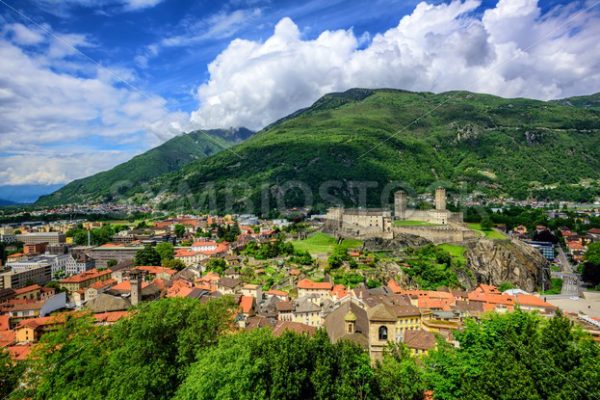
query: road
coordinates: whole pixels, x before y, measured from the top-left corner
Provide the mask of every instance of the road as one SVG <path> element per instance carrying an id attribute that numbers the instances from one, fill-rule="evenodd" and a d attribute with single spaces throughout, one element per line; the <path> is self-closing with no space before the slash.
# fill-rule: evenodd
<path id="1" fill-rule="evenodd" d="M 558 246 L 558 259 L 562 267 L 562 272 L 567 273 L 573 273 L 573 268 L 560 244 Z"/>
<path id="2" fill-rule="evenodd" d="M 563 279 L 563 283 L 561 293 L 561 295 L 568 296 L 578 296 L 580 288 L 580 280 L 578 275 L 573 272 L 573 267 L 569 261 L 561 246 L 558 244 L 558 260 L 561 265 L 561 272 L 553 272 L 551 276 Z"/>

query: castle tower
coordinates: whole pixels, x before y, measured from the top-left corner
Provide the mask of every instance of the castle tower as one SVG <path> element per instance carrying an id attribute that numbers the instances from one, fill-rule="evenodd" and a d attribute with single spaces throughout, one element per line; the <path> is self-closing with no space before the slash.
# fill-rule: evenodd
<path id="1" fill-rule="evenodd" d="M 435 206 L 436 210 L 441 211 L 447 210 L 446 209 L 446 192 L 445 188 L 439 187 L 438 187 L 435 192 Z"/>
<path id="2" fill-rule="evenodd" d="M 135 306 L 141 302 L 142 294 L 142 278 L 140 272 L 135 270 L 131 270 L 129 274 L 129 278 L 131 286 L 130 293 L 130 300 L 132 305 Z"/>
<path id="3" fill-rule="evenodd" d="M 395 219 L 402 220 L 406 218 L 406 212 L 408 201 L 406 192 L 401 190 L 394 193 L 394 199 Z"/>

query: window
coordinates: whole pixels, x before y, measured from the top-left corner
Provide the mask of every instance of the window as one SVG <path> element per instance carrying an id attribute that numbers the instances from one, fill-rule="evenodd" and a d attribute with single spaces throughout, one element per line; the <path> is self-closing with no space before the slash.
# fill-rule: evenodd
<path id="1" fill-rule="evenodd" d="M 386 326 L 380 326 L 379 331 L 379 340 L 387 340 L 388 336 L 388 331 Z"/>

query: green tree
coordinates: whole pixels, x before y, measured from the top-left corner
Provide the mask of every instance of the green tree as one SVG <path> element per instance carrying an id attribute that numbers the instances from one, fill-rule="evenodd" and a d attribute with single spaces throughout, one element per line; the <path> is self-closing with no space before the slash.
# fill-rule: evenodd
<path id="1" fill-rule="evenodd" d="M 177 238 L 181 238 L 185 235 L 186 229 L 184 225 L 180 224 L 176 224 L 174 228 L 174 232 Z"/>
<path id="2" fill-rule="evenodd" d="M 294 255 L 290 258 L 290 261 L 296 263 L 303 265 L 312 265 L 313 261 L 312 257 L 308 251 L 294 251 Z"/>
<path id="3" fill-rule="evenodd" d="M 161 262 L 165 263 L 165 261 L 174 259 L 174 255 L 175 253 L 173 244 L 166 242 L 161 242 L 163 243 L 158 243 L 155 248 L 158 253 L 160 256 Z"/>
<path id="4" fill-rule="evenodd" d="M 490 231 L 493 227 L 494 225 L 490 217 L 488 216 L 486 216 L 482 218 L 480 225 L 482 230 L 486 231 Z"/>
<path id="5" fill-rule="evenodd" d="M 135 265 L 140 266 L 161 266 L 161 259 L 160 255 L 155 248 L 151 245 L 147 245 L 142 249 L 137 251 L 134 260 Z"/>
<path id="6" fill-rule="evenodd" d="M 0 349 L 0 398 L 4 399 L 8 397 L 17 386 L 20 377 L 24 369 L 22 364 L 15 364 L 10 358 L 8 352 L 1 348 Z"/>
<path id="7" fill-rule="evenodd" d="M 135 229 L 143 229 L 148 228 L 148 226 L 145 220 L 141 220 L 135 227 Z"/>
<path id="8" fill-rule="evenodd" d="M 377 398 L 381 400 L 415 400 L 422 399 L 425 390 L 425 386 L 422 372 L 406 346 L 401 343 L 396 344 L 390 344 L 384 356 L 382 361 L 377 363 L 375 370 L 375 374 Z"/>
<path id="9" fill-rule="evenodd" d="M 6 245 L 4 242 L 0 242 L 0 262 L 3 266 L 6 262 L 6 253 L 5 248 L 6 250 Z"/>
<path id="10" fill-rule="evenodd" d="M 221 274 L 227 269 L 227 264 L 225 260 L 221 258 L 210 258 L 205 268 L 209 271 L 215 272 Z"/>
<path id="11" fill-rule="evenodd" d="M 345 261 L 350 260 L 345 247 L 338 245 L 336 245 L 333 250 L 332 254 L 328 258 L 328 262 L 329 268 L 333 269 L 337 269 L 341 267 Z"/>
<path id="12" fill-rule="evenodd" d="M 573 329 L 570 321 L 560 314 L 546 321 L 536 314 L 518 310 L 504 315 L 494 314 L 486 316 L 480 323 L 468 320 L 462 332 L 456 332 L 456 338 L 460 344 L 457 349 L 443 342 L 438 343 L 438 348 L 426 358 L 426 379 L 428 386 L 433 389 L 436 399 L 572 399 L 591 399 L 600 395 L 600 387 L 587 383 L 598 379 L 600 372 L 598 347 L 589 336 Z"/>
<path id="13" fill-rule="evenodd" d="M 236 222 L 234 225 L 228 226 L 226 231 L 223 235 L 222 237 L 225 241 L 229 242 L 233 242 L 237 240 L 237 238 L 241 232 L 238 224 Z"/>
<path id="14" fill-rule="evenodd" d="M 270 333 L 265 330 L 258 329 L 247 333 L 223 337 L 218 346 L 211 348 L 199 355 L 198 361 L 192 366 L 186 380 L 182 384 L 177 391 L 176 400 L 209 399 L 268 399 L 269 382 L 268 375 L 270 362 L 267 358 L 269 347 L 272 341 Z"/>
<path id="15" fill-rule="evenodd" d="M 162 399 L 171 398 L 177 388 L 198 356 L 216 343 L 218 338 L 229 330 L 231 313 L 234 305 L 232 297 L 224 297 L 202 304 L 193 299 L 179 298 L 143 303 L 127 318 L 121 320 L 112 326 L 97 326 L 91 316 L 80 316 L 68 317 L 65 324 L 44 335 L 33 354 L 30 370 L 26 375 L 25 388 L 22 398 L 45 399 Z"/>
<path id="16" fill-rule="evenodd" d="M 368 355 L 365 351 L 354 343 L 343 341 L 332 345 L 325 332 L 318 333 L 313 337 L 288 332 L 277 338 L 273 337 L 270 331 L 265 329 L 257 329 L 236 335 L 224 336 L 217 346 L 200 355 L 186 379 L 180 387 L 176 396 L 176 400 L 201 399 L 271 399 L 275 400 L 328 399 L 361 399 L 372 398 L 373 374 Z"/>
<path id="17" fill-rule="evenodd" d="M 209 348 L 228 327 L 230 311 L 233 305 L 230 296 L 216 301 L 211 301 L 203 305 L 192 299 L 165 299 L 155 302 L 142 303 L 140 311 L 128 320 L 112 327 L 110 337 L 112 350 L 108 359 L 107 366 L 109 387 L 107 397 L 115 399 L 137 399 L 141 400 L 170 398 L 187 374 L 188 369 L 200 353 Z"/>
<path id="18" fill-rule="evenodd" d="M 162 266 L 166 268 L 169 268 L 174 269 L 178 271 L 185 269 L 186 267 L 185 263 L 182 260 L 178 259 L 169 259 L 162 261 Z"/>
<path id="19" fill-rule="evenodd" d="M 37 399 L 102 399 L 105 391 L 105 384 L 102 378 L 105 372 L 108 347 L 106 336 L 109 332 L 107 327 L 95 325 L 91 316 L 67 316 L 64 325 L 44 335 L 32 354 L 30 365 L 31 371 L 25 375 L 26 397 Z"/>
<path id="20" fill-rule="evenodd" d="M 498 286 L 499 291 L 503 292 L 510 289 L 514 289 L 515 287 L 515 286 L 512 282 L 504 281 Z"/>
<path id="21" fill-rule="evenodd" d="M 600 242 L 596 242 L 589 245 L 584 257 L 583 273 L 581 278 L 586 282 L 590 283 L 594 286 L 600 284 Z"/>

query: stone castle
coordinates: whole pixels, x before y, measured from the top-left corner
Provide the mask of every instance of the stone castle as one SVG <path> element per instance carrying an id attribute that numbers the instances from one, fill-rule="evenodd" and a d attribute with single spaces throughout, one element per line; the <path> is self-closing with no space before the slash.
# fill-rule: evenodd
<path id="1" fill-rule="evenodd" d="M 341 207 L 330 208 L 326 215 L 326 229 L 341 235 L 349 235 L 359 237 L 381 237 L 392 238 L 396 234 L 410 234 L 424 237 L 436 243 L 447 242 L 460 242 L 475 235 L 463 223 L 463 214 L 459 212 L 452 212 L 446 209 L 446 192 L 444 188 L 437 188 L 435 192 L 434 209 L 428 210 L 418 210 L 408 208 L 408 198 L 405 191 L 397 191 L 394 195 L 394 207 L 393 212 L 389 209 L 349 209 Z M 423 223 L 405 224 L 394 221 L 417 221 Z"/>
<path id="2" fill-rule="evenodd" d="M 463 213 L 451 212 L 446 209 L 446 192 L 444 188 L 437 188 L 435 192 L 435 209 L 431 210 L 424 210 L 408 209 L 408 200 L 406 192 L 402 191 L 397 191 L 394 196 L 394 220 L 408 220 L 421 221 L 437 225 L 446 225 L 454 223 L 462 224 L 463 220 Z"/>

